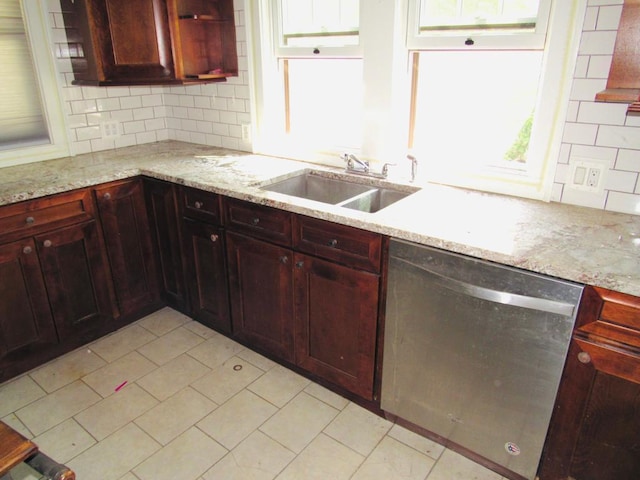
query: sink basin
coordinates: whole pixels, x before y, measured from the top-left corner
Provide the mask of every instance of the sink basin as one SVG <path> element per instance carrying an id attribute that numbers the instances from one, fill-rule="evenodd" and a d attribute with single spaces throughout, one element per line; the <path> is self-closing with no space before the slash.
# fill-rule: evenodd
<path id="1" fill-rule="evenodd" d="M 379 188 L 360 195 L 340 205 L 343 207 L 370 213 L 374 213 L 414 193 L 386 188 Z"/>
<path id="2" fill-rule="evenodd" d="M 305 170 L 287 178 L 274 181 L 259 188 L 263 190 L 315 201 L 369 213 L 375 213 L 416 192 L 420 189 L 412 186 L 400 186 L 396 189 L 374 179 L 365 178 L 358 181 L 352 181 L 348 179 L 336 178 L 335 174 L 329 174 L 323 171 Z"/>
<path id="3" fill-rule="evenodd" d="M 299 175 L 268 185 L 261 187 L 261 189 L 330 204 L 337 204 L 363 193 L 372 190 L 371 186 L 345 181 L 338 179 L 320 176 L 311 172 L 306 172 Z"/>

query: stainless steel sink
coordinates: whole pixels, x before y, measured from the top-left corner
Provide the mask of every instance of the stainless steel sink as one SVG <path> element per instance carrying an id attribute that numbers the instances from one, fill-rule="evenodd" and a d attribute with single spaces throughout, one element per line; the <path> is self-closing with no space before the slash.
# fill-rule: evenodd
<path id="1" fill-rule="evenodd" d="M 355 196 L 371 190 L 371 186 L 320 176 L 310 171 L 263 187 L 261 189 L 330 204 L 338 204 Z"/>
<path id="2" fill-rule="evenodd" d="M 263 190 L 315 201 L 370 213 L 375 213 L 419 190 L 419 188 L 405 185 L 396 189 L 374 179 L 364 178 L 352 181 L 346 178 L 336 178 L 335 174 L 312 170 L 305 170 L 287 178 L 273 181 L 260 187 Z"/>
<path id="3" fill-rule="evenodd" d="M 413 192 L 400 191 L 388 188 L 377 188 L 377 189 L 367 192 L 356 197 L 340 205 L 346 208 L 357 210 L 365 212 L 374 213 L 412 194 Z"/>

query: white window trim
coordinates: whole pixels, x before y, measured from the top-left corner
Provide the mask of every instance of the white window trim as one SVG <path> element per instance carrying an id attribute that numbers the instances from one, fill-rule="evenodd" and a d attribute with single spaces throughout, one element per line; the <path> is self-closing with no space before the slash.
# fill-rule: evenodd
<path id="1" fill-rule="evenodd" d="M 53 44 L 46 6 L 46 2 L 39 0 L 22 0 L 21 5 L 25 23 L 27 35 L 34 61 L 34 67 L 41 93 L 41 100 L 51 142 L 47 144 L 23 147 L 18 147 L 14 149 L 0 150 L 0 167 L 12 166 L 68 156 L 70 155 L 68 131 L 62 105 L 61 89 L 52 51 L 50 46 Z"/>
<path id="2" fill-rule="evenodd" d="M 365 118 L 363 144 L 358 154 L 372 162 L 373 168 L 388 162 L 401 164 L 397 168 L 401 173 L 408 169 L 406 158 L 411 74 L 409 45 L 418 46 L 410 38 L 406 9 L 415 7 L 415 0 L 367 2 L 367 8 L 361 8 L 360 38 L 364 57 L 364 81 L 367 87 L 364 109 Z M 546 68 L 546 80 L 542 86 L 537 107 L 538 122 L 551 126 L 546 142 L 531 141 L 530 158 L 535 158 L 527 172 L 490 171 L 445 180 L 448 184 L 486 191 L 549 201 L 552 193 L 553 177 L 560 151 L 562 135 L 569 102 L 569 98 L 587 0 L 557 0 L 552 3 L 549 18 L 551 33 L 546 40 L 549 47 L 543 61 Z M 337 166 L 343 166 L 335 151 L 321 152 L 310 152 L 287 145 L 279 134 L 277 121 L 265 118 L 265 112 L 272 112 L 283 96 L 277 75 L 277 65 L 261 53 L 263 46 L 276 47 L 270 22 L 261 22 L 260 17 L 271 8 L 269 0 L 247 0 L 247 14 L 250 36 L 249 60 L 252 65 L 250 82 L 254 104 L 252 111 L 254 130 L 254 152 Z M 429 162 L 434 160 L 420 158 L 420 169 L 425 175 L 424 180 L 429 182 Z M 457 99 L 452 99 L 453 109 Z"/>

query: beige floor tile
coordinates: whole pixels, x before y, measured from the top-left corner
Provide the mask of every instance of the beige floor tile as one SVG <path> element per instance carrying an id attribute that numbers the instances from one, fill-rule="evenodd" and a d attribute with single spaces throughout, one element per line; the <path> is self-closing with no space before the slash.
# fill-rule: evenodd
<path id="1" fill-rule="evenodd" d="M 466 480 L 470 479 L 477 480 L 503 480 L 500 475 L 472 461 L 453 451 L 446 449 L 443 453 L 427 478 L 429 480 Z"/>
<path id="2" fill-rule="evenodd" d="M 197 346 L 191 349 L 188 353 L 202 363 L 211 368 L 215 368 L 221 365 L 230 358 L 242 351 L 244 347 L 238 343 L 220 334 L 216 334 Z"/>
<path id="3" fill-rule="evenodd" d="M 390 430 L 392 423 L 380 417 L 357 405 L 350 403 L 333 421 L 323 432 L 365 456 L 369 455 L 385 434 Z"/>
<path id="4" fill-rule="evenodd" d="M 137 322 L 137 324 L 147 329 L 157 336 L 161 336 L 182 325 L 192 320 L 184 315 L 168 307 L 165 307 L 145 317 Z"/>
<path id="5" fill-rule="evenodd" d="M 237 353 L 237 356 L 245 360 L 260 369 L 266 372 L 275 367 L 277 363 L 260 354 L 249 349 L 247 348 Z"/>
<path id="6" fill-rule="evenodd" d="M 415 433 L 399 425 L 395 424 L 388 433 L 389 436 L 421 452 L 434 459 L 438 459 L 445 449 L 446 448 L 436 442 Z"/>
<path id="7" fill-rule="evenodd" d="M 156 399 L 136 384 L 129 384 L 116 393 L 102 400 L 78 414 L 74 417 L 77 422 L 99 441 L 105 438 L 126 424 L 140 416 L 159 403 Z"/>
<path id="8" fill-rule="evenodd" d="M 31 440 L 34 436 L 34 435 L 14 413 L 12 413 L 0 419 L 3 422 L 26 438 Z"/>
<path id="9" fill-rule="evenodd" d="M 90 349 L 108 362 L 112 362 L 117 359 L 154 340 L 158 337 L 138 324 L 134 324 L 127 327 L 123 328 L 112 334 L 101 339 L 90 345 Z"/>
<path id="10" fill-rule="evenodd" d="M 164 401 L 196 380 L 210 372 L 210 369 L 201 363 L 189 356 L 185 354 L 174 359 L 140 379 L 137 383 L 159 400 Z"/>
<path id="11" fill-rule="evenodd" d="M 265 400 L 246 390 L 244 390 L 219 407 L 196 425 L 228 449 L 232 449 L 261 425 L 276 412 L 277 408 Z"/>
<path id="12" fill-rule="evenodd" d="M 248 387 L 248 389 L 277 406 L 282 407 L 306 387 L 311 381 L 283 367 L 278 365 L 267 372 Z"/>
<path id="13" fill-rule="evenodd" d="M 434 464 L 435 460 L 400 442 L 386 435 L 361 466 L 353 477 L 353 480 L 386 480 L 390 479 L 415 480 L 424 480 L 426 476 Z"/>
<path id="14" fill-rule="evenodd" d="M 349 400 L 339 395 L 316 383 L 312 382 L 303 390 L 307 393 L 337 409 L 342 410 L 349 404 Z"/>
<path id="15" fill-rule="evenodd" d="M 204 341 L 202 337 L 183 327 L 178 327 L 170 332 L 152 341 L 137 349 L 138 352 L 158 365 L 162 365 L 184 353 Z"/>
<path id="16" fill-rule="evenodd" d="M 136 476 L 131 473 L 127 473 L 118 480 L 139 480 Z"/>
<path id="17" fill-rule="evenodd" d="M 81 378 L 107 364 L 103 359 L 88 348 L 81 348 L 56 359 L 42 367 L 30 372 L 29 376 L 35 380 L 44 390 L 50 393 Z"/>
<path id="18" fill-rule="evenodd" d="M 18 465 L 11 470 L 11 480 L 41 480 L 42 476 L 25 463 L 23 463 Z"/>
<path id="19" fill-rule="evenodd" d="M 329 479 L 334 480 L 350 479 L 364 459 L 364 457 L 324 434 L 320 434 L 292 463 L 278 476 L 276 480 L 325 480 Z"/>
<path id="20" fill-rule="evenodd" d="M 166 445 L 216 408 L 217 404 L 189 386 L 156 406 L 140 417 L 134 422 L 161 444 Z"/>
<path id="21" fill-rule="evenodd" d="M 303 392 L 294 398 L 259 428 L 261 431 L 296 453 L 300 453 L 338 414 L 338 410 Z"/>
<path id="22" fill-rule="evenodd" d="M 125 381 L 130 384 L 152 371 L 158 366 L 138 353 L 134 351 L 124 356 L 86 376 L 82 380 L 100 394 L 101 396 L 106 397 L 115 393 L 117 387 L 121 385 Z"/>
<path id="23" fill-rule="evenodd" d="M 80 412 L 99 401 L 101 397 L 84 383 L 80 381 L 76 381 L 46 396 L 17 411 L 16 414 L 21 421 L 26 425 L 33 434 L 37 436 Z"/>
<path id="24" fill-rule="evenodd" d="M 272 480 L 296 455 L 259 431 L 255 431 L 230 452 L 202 476 L 203 480 Z"/>
<path id="25" fill-rule="evenodd" d="M 62 463 L 66 463 L 95 444 L 96 440 L 73 419 L 68 419 L 39 436 L 34 438 L 34 442 L 39 446 L 40 450 L 56 461 Z"/>
<path id="26" fill-rule="evenodd" d="M 46 395 L 46 393 L 30 376 L 26 375 L 0 385 L 0 417 L 3 417 L 21 408 Z"/>
<path id="27" fill-rule="evenodd" d="M 197 428 L 192 427 L 149 458 L 133 470 L 134 474 L 142 480 L 196 480 L 216 462 L 226 454 L 227 450 Z"/>
<path id="28" fill-rule="evenodd" d="M 67 466 L 75 472 L 77 480 L 118 480 L 136 466 L 160 449 L 160 445 L 133 423 L 129 423 L 124 427 L 70 461 Z"/>
<path id="29" fill-rule="evenodd" d="M 232 357 L 221 365 L 215 368 L 208 374 L 204 376 L 192 384 L 193 389 L 194 388 L 218 404 L 221 404 L 225 402 L 254 381 L 260 376 L 264 374 L 264 372 L 246 361 L 238 357 Z"/>
<path id="30" fill-rule="evenodd" d="M 206 339 L 219 335 L 218 333 L 206 326 L 198 322 L 192 320 L 182 325 L 184 327 L 203 338 Z"/>

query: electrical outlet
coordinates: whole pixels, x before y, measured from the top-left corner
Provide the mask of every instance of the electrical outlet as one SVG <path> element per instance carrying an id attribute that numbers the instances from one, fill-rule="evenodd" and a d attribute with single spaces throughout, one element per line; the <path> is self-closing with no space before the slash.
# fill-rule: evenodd
<path id="1" fill-rule="evenodd" d="M 245 142 L 250 142 L 251 140 L 251 133 L 250 124 L 242 124 L 241 129 L 242 141 Z"/>
<path id="2" fill-rule="evenodd" d="M 101 123 L 102 137 L 106 139 L 111 138 L 115 138 L 120 136 L 119 122 L 115 121 L 105 121 Z"/>
<path id="3" fill-rule="evenodd" d="M 567 186 L 574 189 L 595 193 L 601 193 L 605 174 L 609 167 L 608 163 L 601 160 L 587 158 L 575 157 L 570 161 L 571 169 Z"/>

